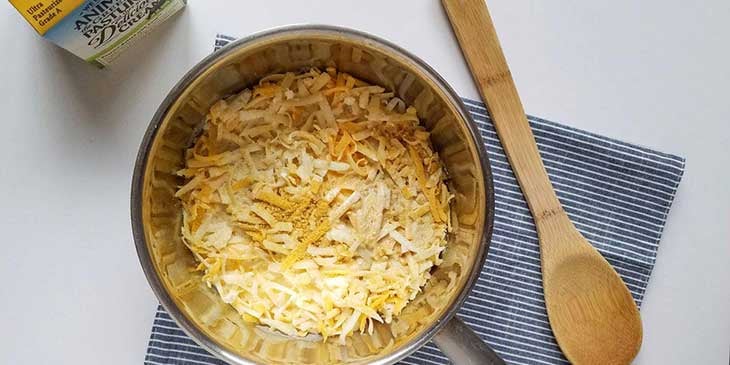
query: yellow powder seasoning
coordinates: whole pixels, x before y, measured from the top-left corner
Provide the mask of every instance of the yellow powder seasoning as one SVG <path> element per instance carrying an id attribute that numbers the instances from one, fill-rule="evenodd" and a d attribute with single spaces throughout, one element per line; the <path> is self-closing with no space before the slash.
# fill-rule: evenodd
<path id="1" fill-rule="evenodd" d="M 187 0 L 15 0 L 9 1 L 34 29 L 44 38 L 76 55 L 84 60 L 100 67 L 105 67 L 123 51 L 144 35 L 185 7 Z"/>
<path id="2" fill-rule="evenodd" d="M 291 201 L 275 193 L 268 191 L 260 191 L 255 194 L 254 199 L 267 203 L 266 211 L 278 221 L 290 223 L 302 238 L 295 248 L 285 258 L 282 262 L 282 268 L 285 270 L 295 263 L 305 257 L 307 248 L 312 244 L 320 240 L 327 232 L 331 228 L 331 224 L 327 218 L 327 214 L 329 210 L 329 205 L 324 201 L 315 202 L 314 196 L 293 197 Z M 310 220 L 319 222 L 313 230 L 310 230 L 309 224 Z"/>

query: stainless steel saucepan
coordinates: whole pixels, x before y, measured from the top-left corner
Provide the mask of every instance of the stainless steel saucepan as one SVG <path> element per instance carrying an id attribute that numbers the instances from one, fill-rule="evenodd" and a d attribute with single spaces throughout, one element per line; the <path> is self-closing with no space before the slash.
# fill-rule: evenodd
<path id="1" fill-rule="evenodd" d="M 485 260 L 493 227 L 493 185 L 489 161 L 476 127 L 459 98 L 440 76 L 425 63 L 394 44 L 357 31 L 327 26 L 293 26 L 264 32 L 237 41 L 204 59 L 183 77 L 167 96 L 152 119 L 139 150 L 132 183 L 131 216 L 135 243 L 142 267 L 153 290 L 166 310 L 193 339 L 216 356 L 233 364 L 391 364 L 405 357 L 432 339 L 455 364 L 491 364 L 503 363 L 455 314 L 476 281 Z M 378 324 L 372 334 L 354 334 L 342 346 L 336 338 L 325 341 L 285 336 L 262 326 L 247 323 L 190 269 L 197 264 L 181 240 L 181 206 L 174 196 L 175 189 L 183 182 L 174 172 L 183 167 L 185 151 L 212 104 L 257 82 L 261 77 L 273 73 L 304 70 L 314 67 L 322 69 L 329 66 L 391 90 L 408 103 L 416 107 L 421 120 L 432 134 L 432 141 L 449 174 L 448 186 L 456 197 L 452 204 L 454 231 L 443 254 L 444 259 L 420 294 L 389 324 Z"/>

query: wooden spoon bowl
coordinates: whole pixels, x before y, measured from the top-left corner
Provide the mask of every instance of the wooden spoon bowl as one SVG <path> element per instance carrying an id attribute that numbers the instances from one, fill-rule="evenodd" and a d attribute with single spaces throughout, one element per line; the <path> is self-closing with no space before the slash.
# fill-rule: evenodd
<path id="1" fill-rule="evenodd" d="M 562 208 L 559 213 L 537 224 L 540 241 L 544 294 L 550 324 L 557 340 L 566 357 L 575 364 L 628 364 L 638 353 L 642 339 L 642 327 L 638 310 L 630 293 L 617 273 L 574 227 Z"/>

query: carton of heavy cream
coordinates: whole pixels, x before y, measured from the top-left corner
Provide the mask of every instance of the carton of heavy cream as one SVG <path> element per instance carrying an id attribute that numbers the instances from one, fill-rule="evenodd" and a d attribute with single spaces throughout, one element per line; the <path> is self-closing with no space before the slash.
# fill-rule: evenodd
<path id="1" fill-rule="evenodd" d="M 186 5 L 186 0 L 9 0 L 12 4 L 41 36 L 87 61 L 101 67 L 106 66 L 133 42 L 152 30 Z"/>

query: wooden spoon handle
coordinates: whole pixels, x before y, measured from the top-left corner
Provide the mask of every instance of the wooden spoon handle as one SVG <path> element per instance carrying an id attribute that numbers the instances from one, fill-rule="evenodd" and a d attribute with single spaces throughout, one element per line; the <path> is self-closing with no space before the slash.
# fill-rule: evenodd
<path id="1" fill-rule="evenodd" d="M 537 224 L 544 218 L 562 212 L 562 207 L 552 187 L 538 151 L 536 143 L 503 53 L 494 27 L 484 0 L 442 0 L 443 4 L 475 81 L 485 102 L 494 125 L 506 154 Z"/>

